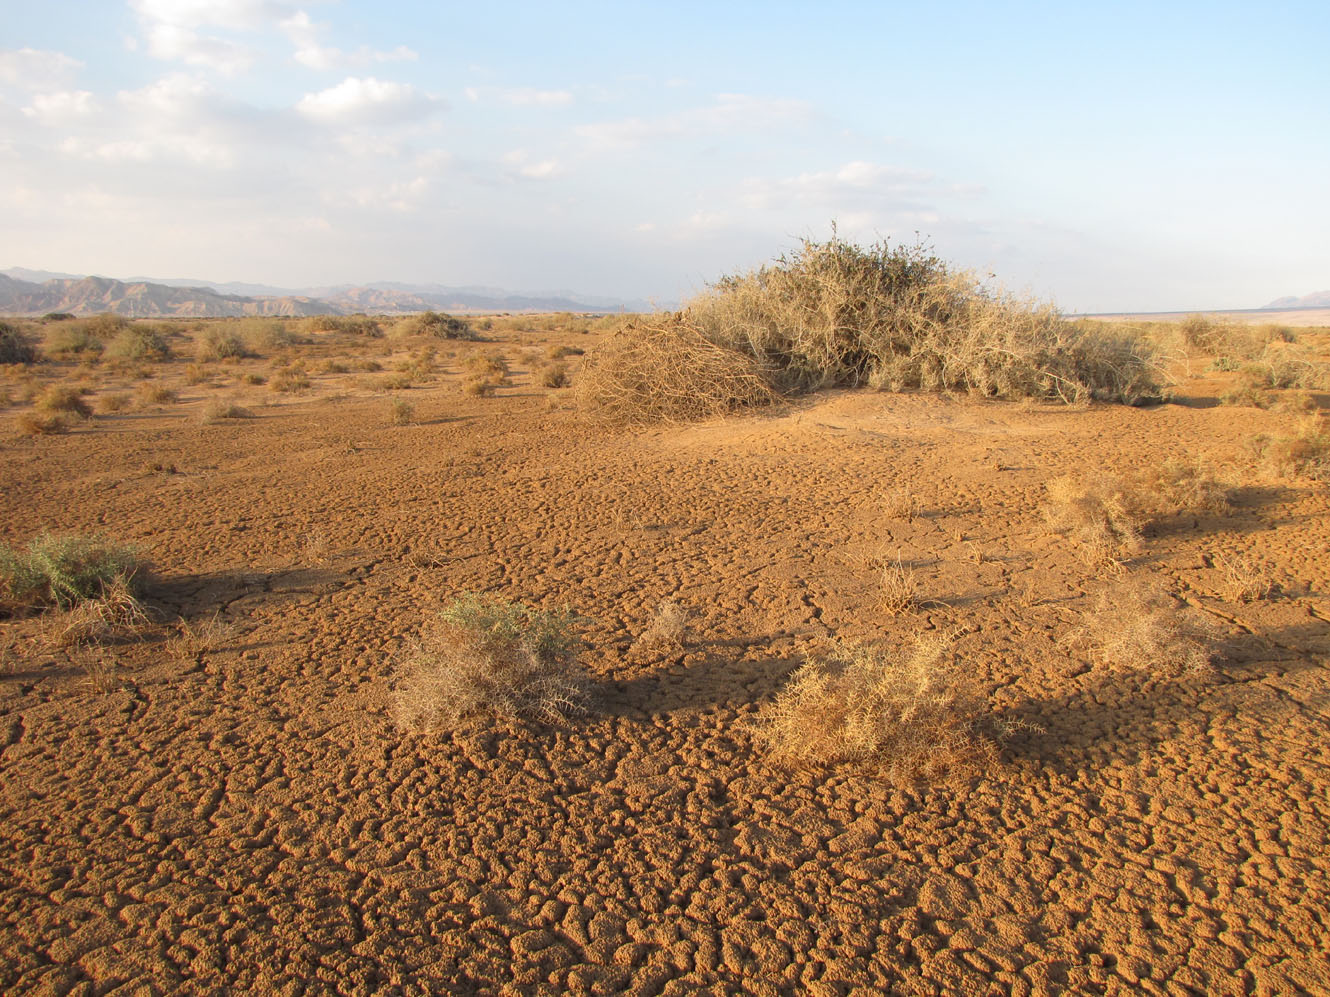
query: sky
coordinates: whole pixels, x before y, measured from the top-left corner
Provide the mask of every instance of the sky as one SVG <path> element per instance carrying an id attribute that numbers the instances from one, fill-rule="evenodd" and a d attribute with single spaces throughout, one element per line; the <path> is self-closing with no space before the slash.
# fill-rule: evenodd
<path id="1" fill-rule="evenodd" d="M 303 287 L 382 281 L 490 286 L 520 292 L 561 290 L 670 304 L 831 233 L 862 244 L 927 242 L 941 259 L 1073 312 L 1245 308 L 1330 287 L 1330 3 L 1192 3 L 820 2 L 411 3 L 388 0 L 0 0 L 0 265 L 115 277 L 192 278 Z"/>

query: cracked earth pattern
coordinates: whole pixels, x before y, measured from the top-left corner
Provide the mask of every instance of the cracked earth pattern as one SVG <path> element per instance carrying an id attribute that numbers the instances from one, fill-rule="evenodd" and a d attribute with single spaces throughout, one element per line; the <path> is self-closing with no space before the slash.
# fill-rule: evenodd
<path id="1" fill-rule="evenodd" d="M 1324 486 L 1259 478 L 1250 468 L 1243 441 L 1285 425 L 1277 413 L 1212 406 L 1214 383 L 1187 383 L 1181 405 L 1073 410 L 905 395 L 826 393 L 770 415 L 642 432 L 595 427 L 547 398 L 524 371 L 494 399 L 464 398 L 451 367 L 435 385 L 411 391 L 418 423 L 389 427 L 383 399 L 316 389 L 243 420 L 200 426 L 201 388 L 173 407 L 102 419 L 65 437 L 19 439 L 0 413 L 4 540 L 20 541 L 46 525 L 138 543 L 158 567 L 149 602 L 163 620 L 220 621 L 221 646 L 174 653 L 161 634 L 114 646 L 114 678 L 99 684 L 49 640 L 43 617 L 0 619 L 0 992 L 42 994 L 1330 994 L 1330 737 L 1330 523 Z M 805 655 L 834 637 L 895 639 L 934 626 L 962 629 L 955 649 L 999 718 L 1015 722 L 997 762 L 943 784 L 896 784 L 864 769 L 783 771 L 766 763 L 752 731 L 759 712 Z M 451 733 L 407 735 L 393 722 L 392 691 L 405 645 L 444 601 L 466 588 L 578 612 L 588 620 L 583 661 L 597 682 L 597 708 L 562 728 L 478 719 Z M 1107 577 L 1046 527 L 1040 509 L 1046 480 L 1200 455 L 1232 469 L 1245 483 L 1230 514 L 1158 523 L 1120 577 Z M 1072 639 L 1101 590 L 1125 580 L 1186 602 L 1218 624 L 1222 656 L 1207 674 L 1111 670 L 1090 662 Z M 926 600 L 918 610 L 891 617 L 876 607 L 872 561 L 886 551 L 914 569 Z M 1278 584 L 1268 600 L 1228 602 L 1214 557 L 1236 552 L 1268 564 Z M 635 647 L 658 601 L 670 597 L 693 611 L 692 634 L 681 649 Z M 905 485 L 921 499 L 920 517 L 884 515 L 884 494 Z"/>

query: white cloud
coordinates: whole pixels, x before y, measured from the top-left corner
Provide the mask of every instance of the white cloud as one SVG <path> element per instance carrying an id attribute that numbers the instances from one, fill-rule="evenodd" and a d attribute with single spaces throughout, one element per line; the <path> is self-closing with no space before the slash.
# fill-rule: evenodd
<path id="1" fill-rule="evenodd" d="M 317 93 L 308 94 L 297 103 L 297 110 L 312 119 L 333 122 L 360 123 L 387 123 L 420 118 L 447 106 L 443 101 L 408 84 L 352 76 L 333 87 Z"/>
<path id="2" fill-rule="evenodd" d="M 45 123 L 59 123 L 91 114 L 98 109 L 98 103 L 90 91 L 61 91 L 59 92 L 33 95 L 31 104 L 22 109 L 22 114 Z"/>
<path id="3" fill-rule="evenodd" d="M 328 25 L 312 21 L 306 11 L 300 10 L 281 22 L 279 26 L 295 46 L 294 58 L 296 62 L 314 70 L 361 67 L 376 63 L 417 60 L 419 54 L 402 44 L 389 51 L 370 50 L 367 46 L 361 46 L 354 51 L 348 52 L 336 47 L 323 45 L 321 39 Z"/>
<path id="4" fill-rule="evenodd" d="M 574 99 L 573 94 L 566 90 L 540 90 L 532 88 L 515 88 L 500 92 L 500 99 L 506 103 L 518 106 L 538 106 L 542 107 L 563 106 L 571 104 Z"/>
<path id="5" fill-rule="evenodd" d="M 559 107 L 571 105 L 575 99 L 574 94 L 569 90 L 542 89 L 523 87 L 501 89 L 466 86 L 463 91 L 468 101 L 475 102 L 490 99 L 513 106 L 526 107 Z"/>
<path id="6" fill-rule="evenodd" d="M 655 118 L 633 117 L 616 121 L 587 124 L 575 128 L 576 134 L 593 145 L 607 147 L 632 147 L 655 141 L 683 139 L 742 130 L 759 130 L 811 119 L 813 112 L 812 105 L 804 100 L 753 97 L 747 94 L 717 94 L 712 105 L 688 109 Z"/>
<path id="7" fill-rule="evenodd" d="M 525 177 L 533 179 L 545 179 L 554 175 L 558 169 L 558 163 L 554 160 L 545 160 L 538 163 L 528 165 L 521 168 L 520 173 Z"/>
<path id="8" fill-rule="evenodd" d="M 934 176 L 926 172 L 857 160 L 849 162 L 834 170 L 809 172 L 783 178 L 750 178 L 742 182 L 740 196 L 742 203 L 754 210 L 765 210 L 793 205 L 821 205 L 835 213 L 843 209 L 884 202 L 912 203 L 935 186 Z"/>
<path id="9" fill-rule="evenodd" d="M 83 63 L 60 52 L 23 48 L 18 50 L 0 51 L 0 81 L 16 88 L 28 91 L 47 91 L 61 89 L 69 83 Z"/>
<path id="10" fill-rule="evenodd" d="M 165 61 L 177 61 L 188 65 L 214 69 L 224 75 L 235 75 L 249 68 L 257 57 L 253 51 L 235 42 L 215 36 L 204 36 L 190 27 L 171 23 L 154 23 L 146 28 L 149 55 Z"/>
<path id="11" fill-rule="evenodd" d="M 295 11 L 297 4 L 286 0 L 131 0 L 131 6 L 145 21 L 189 27 L 214 26 L 234 30 L 256 30 L 277 19 L 288 16 Z"/>

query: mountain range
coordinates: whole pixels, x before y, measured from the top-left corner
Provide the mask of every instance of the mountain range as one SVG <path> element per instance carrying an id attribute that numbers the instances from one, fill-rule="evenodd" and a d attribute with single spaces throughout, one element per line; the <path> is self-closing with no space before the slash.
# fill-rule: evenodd
<path id="1" fill-rule="evenodd" d="M 577 295 L 562 291 L 519 294 L 497 288 L 387 282 L 295 289 L 248 283 L 134 277 L 123 280 L 16 268 L 0 271 L 0 314 L 39 315 L 54 312 L 85 314 L 110 312 L 131 317 L 219 317 L 370 313 L 389 314 L 436 310 L 455 313 L 648 311 L 652 307 L 646 302 Z"/>
<path id="2" fill-rule="evenodd" d="M 1276 299 L 1264 307 L 1272 309 L 1299 308 L 1313 308 L 1330 307 L 1330 290 L 1317 292 L 1301 297 L 1282 297 Z"/>

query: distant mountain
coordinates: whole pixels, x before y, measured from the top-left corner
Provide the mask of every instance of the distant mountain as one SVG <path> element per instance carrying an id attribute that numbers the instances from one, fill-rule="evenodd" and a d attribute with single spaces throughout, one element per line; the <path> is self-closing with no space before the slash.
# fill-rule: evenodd
<path id="1" fill-rule="evenodd" d="M 53 312 L 84 314 L 111 312 L 129 317 L 223 317 L 246 316 L 299 316 L 325 313 L 330 310 L 326 303 L 302 297 L 248 297 L 221 294 L 207 287 L 175 287 L 149 282 L 128 283 L 101 277 L 64 278 L 35 283 L 0 274 L 0 314 L 37 315 Z"/>
<path id="2" fill-rule="evenodd" d="M 1330 290 L 1310 294 L 1300 298 L 1292 297 L 1281 297 L 1264 306 L 1271 309 L 1280 308 L 1303 308 L 1330 307 Z"/>
<path id="3" fill-rule="evenodd" d="M 13 268 L 0 272 L 0 314 L 36 315 L 57 311 L 85 314 L 108 311 L 133 317 L 212 317 L 258 315 L 285 316 L 363 312 L 389 314 L 437 310 L 462 313 L 571 311 L 576 312 L 648 311 L 652 307 L 646 302 L 582 296 L 563 291 L 517 294 L 496 288 L 386 282 L 297 289 L 239 282 L 221 283 L 199 280 L 134 278 L 118 280 Z"/>

